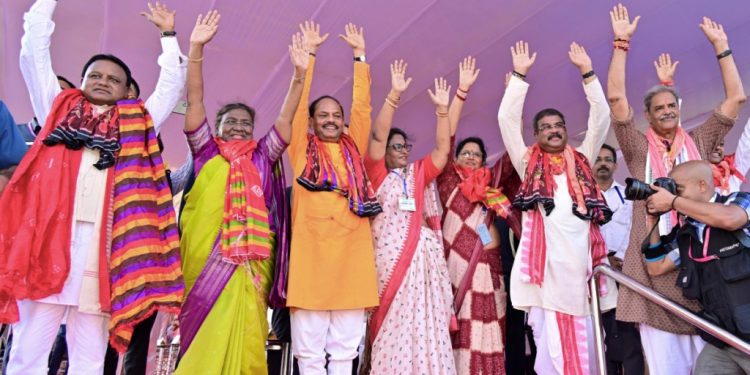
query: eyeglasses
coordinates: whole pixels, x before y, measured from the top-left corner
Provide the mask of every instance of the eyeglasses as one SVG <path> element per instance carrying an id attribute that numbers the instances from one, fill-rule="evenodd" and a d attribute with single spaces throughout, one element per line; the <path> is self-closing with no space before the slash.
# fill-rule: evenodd
<path id="1" fill-rule="evenodd" d="M 407 151 L 408 152 L 412 150 L 413 145 L 411 144 L 406 143 L 402 144 L 397 143 L 387 146 L 397 152 Z"/>
<path id="2" fill-rule="evenodd" d="M 251 120 L 239 120 L 232 118 L 230 118 L 223 121 L 222 124 L 227 126 L 234 127 L 240 126 L 243 127 L 249 127 L 251 128 L 255 126 Z"/>
<path id="3" fill-rule="evenodd" d="M 565 129 L 566 127 L 564 122 L 558 122 L 554 124 L 546 124 L 546 123 L 538 125 L 538 132 L 542 132 L 554 129 Z"/>
<path id="4" fill-rule="evenodd" d="M 465 151 L 464 151 L 459 154 L 460 157 L 465 158 L 481 159 L 483 156 L 483 154 L 479 152 Z"/>

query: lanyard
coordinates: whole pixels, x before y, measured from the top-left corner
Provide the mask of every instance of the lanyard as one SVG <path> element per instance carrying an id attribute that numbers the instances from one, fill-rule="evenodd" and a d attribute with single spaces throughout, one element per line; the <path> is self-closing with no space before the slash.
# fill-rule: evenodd
<path id="1" fill-rule="evenodd" d="M 622 204 L 623 202 L 623 205 L 625 201 L 621 193 L 620 192 L 619 187 L 615 186 L 614 188 L 618 195 L 621 201 Z"/>
<path id="2" fill-rule="evenodd" d="M 407 198 L 410 196 L 408 195 L 407 182 L 406 177 L 403 176 L 395 170 L 391 170 L 390 173 L 392 173 L 399 177 L 400 180 L 401 178 L 403 185 L 403 189 L 405 198 Z"/>
<path id="3" fill-rule="evenodd" d="M 703 245 L 703 257 L 697 259 L 693 257 L 692 252 L 692 245 L 693 241 L 691 236 L 690 245 L 688 253 L 689 257 L 694 261 L 702 263 L 717 259 L 719 258 L 715 255 L 707 255 L 708 248 L 708 244 L 710 240 L 710 227 L 706 226 L 705 232 L 705 237 Z"/>

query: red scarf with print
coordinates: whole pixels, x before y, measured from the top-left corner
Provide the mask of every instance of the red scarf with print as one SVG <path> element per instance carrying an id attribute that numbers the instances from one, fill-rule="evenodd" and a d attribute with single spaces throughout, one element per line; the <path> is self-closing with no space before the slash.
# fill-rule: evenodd
<path id="1" fill-rule="evenodd" d="M 546 237 L 541 209 L 543 208 L 548 216 L 555 207 L 553 197 L 557 187 L 553 175 L 566 174 L 569 192 L 573 201 L 572 211 L 579 219 L 590 221 L 590 236 L 592 263 L 594 267 L 606 259 L 606 246 L 598 226 L 604 224 L 611 219 L 612 214 L 593 175 L 587 158 L 568 145 L 561 154 L 554 155 L 542 151 L 537 143 L 529 149 L 525 158 L 527 165 L 525 177 L 512 205 L 523 211 L 529 211 L 524 226 L 531 229 L 523 232 L 521 248 L 527 247 L 528 251 L 524 252 L 521 257 L 522 280 L 541 286 L 544 278 L 544 269 L 546 262 Z"/>

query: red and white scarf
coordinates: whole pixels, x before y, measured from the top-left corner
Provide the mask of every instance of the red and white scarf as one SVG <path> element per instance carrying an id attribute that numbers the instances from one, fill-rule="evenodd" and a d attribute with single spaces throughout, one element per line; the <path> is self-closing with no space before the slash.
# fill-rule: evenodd
<path id="1" fill-rule="evenodd" d="M 713 172 L 713 179 L 715 187 L 720 188 L 722 194 L 726 195 L 726 194 L 730 193 L 730 187 L 729 182 L 732 176 L 734 176 L 744 183 L 747 182 L 742 173 L 735 168 L 735 153 L 724 157 L 722 161 L 717 164 L 711 164 Z"/>
<path id="2" fill-rule="evenodd" d="M 701 160 L 700 154 L 693 140 L 681 126 L 677 126 L 674 141 L 670 141 L 656 134 L 650 127 L 646 134 L 648 142 L 648 162 L 646 166 L 645 177 L 645 182 L 651 183 L 656 179 L 660 177 L 667 177 L 669 173 L 676 164 L 690 160 Z M 666 220 L 660 220 L 659 224 L 660 232 L 664 235 L 670 232 L 672 227 L 677 223 L 677 218 L 676 211 L 672 210 L 668 215 Z"/>
<path id="3" fill-rule="evenodd" d="M 531 229 L 524 231 L 521 246 L 529 249 L 521 255 L 522 280 L 541 286 L 544 279 L 544 269 L 546 262 L 546 242 L 545 229 L 540 204 L 548 215 L 555 207 L 553 196 L 557 187 L 553 175 L 562 173 L 566 174 L 569 192 L 573 201 L 573 213 L 582 220 L 590 221 L 590 236 L 592 268 L 601 263 L 606 257 L 606 246 L 598 226 L 604 224 L 611 219 L 612 214 L 592 173 L 591 168 L 586 157 L 568 145 L 561 154 L 555 155 L 542 151 L 537 143 L 529 149 L 525 157 L 527 167 L 524 180 L 513 202 L 514 207 L 529 212 L 523 226 Z M 560 160 L 562 164 L 556 164 L 555 160 Z M 603 288 L 606 283 L 599 283 Z"/>

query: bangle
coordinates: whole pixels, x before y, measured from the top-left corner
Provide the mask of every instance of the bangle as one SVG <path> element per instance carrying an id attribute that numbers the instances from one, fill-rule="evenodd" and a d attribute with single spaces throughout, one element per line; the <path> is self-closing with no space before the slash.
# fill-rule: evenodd
<path id="1" fill-rule="evenodd" d="M 440 118 L 447 117 L 448 117 L 448 112 L 441 112 L 436 110 L 435 115 L 436 113 L 436 116 Z"/>
<path id="2" fill-rule="evenodd" d="M 392 108 L 397 109 L 398 107 L 397 103 L 392 100 L 391 98 L 387 97 L 386 96 L 385 101 L 386 103 L 392 107 Z"/>
<path id="3" fill-rule="evenodd" d="M 629 50 L 630 45 L 630 41 L 624 39 L 618 38 L 614 40 L 613 44 L 613 48 L 622 50 L 626 52 Z"/>
<path id="4" fill-rule="evenodd" d="M 316 57 L 316 53 L 314 52 L 309 52 L 309 55 L 313 57 Z"/>
<path id="5" fill-rule="evenodd" d="M 459 87 L 458 86 L 457 91 L 459 91 L 465 94 L 468 94 L 469 92 L 468 90 L 464 90 Z"/>
<path id="6" fill-rule="evenodd" d="M 679 196 L 675 196 L 672 201 L 671 204 L 671 209 L 674 210 L 675 210 L 675 205 L 674 207 L 676 199 L 680 197 Z"/>
<path id="7" fill-rule="evenodd" d="M 660 81 L 660 85 L 665 86 L 671 87 L 674 86 L 674 82 L 672 81 Z"/>
<path id="8" fill-rule="evenodd" d="M 456 98 L 462 101 L 466 101 L 467 96 L 461 96 L 457 91 L 455 95 L 456 97 Z"/>
<path id="9" fill-rule="evenodd" d="M 522 74 L 514 70 L 512 72 L 513 77 L 514 76 L 525 80 L 526 76 L 525 74 Z"/>
<path id="10" fill-rule="evenodd" d="M 584 74 L 582 74 L 582 79 L 587 79 L 595 75 L 595 72 L 592 70 L 590 70 L 590 71 Z"/>
<path id="11" fill-rule="evenodd" d="M 203 57 L 201 57 L 197 59 L 188 57 L 187 60 L 190 62 L 199 62 L 203 61 Z"/>
<path id="12" fill-rule="evenodd" d="M 716 56 L 717 60 L 721 60 L 721 59 L 731 55 L 732 54 L 732 50 L 731 49 L 727 49 Z"/>

